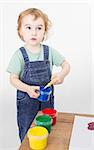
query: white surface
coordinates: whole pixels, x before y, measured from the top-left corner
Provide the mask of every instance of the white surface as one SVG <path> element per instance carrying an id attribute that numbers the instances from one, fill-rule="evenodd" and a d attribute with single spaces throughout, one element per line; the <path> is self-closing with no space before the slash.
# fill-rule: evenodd
<path id="1" fill-rule="evenodd" d="M 62 85 L 56 86 L 55 91 L 56 99 L 55 97 L 56 108 L 60 111 L 72 112 L 87 113 L 94 113 L 94 84 L 94 60 L 92 67 L 93 74 L 91 80 L 91 48 L 94 54 L 94 35 L 92 31 L 94 31 L 94 16 L 92 11 L 92 29 L 90 24 L 91 22 L 91 9 L 94 10 L 94 6 L 91 4 L 90 6 L 90 0 L 61 0 L 61 3 L 57 0 L 57 3 L 54 3 L 54 1 L 51 3 L 42 2 L 38 1 L 38 3 L 32 0 L 30 0 L 30 3 L 25 0 L 25 4 L 22 0 L 18 2 L 17 0 L 13 5 L 12 1 L 14 0 L 9 0 L 12 2 L 5 4 L 3 0 L 2 5 L 0 2 L 0 92 L 0 146 L 0 150 L 5 150 L 18 149 L 15 147 L 19 146 L 18 130 L 16 120 L 16 104 L 15 95 L 16 95 L 14 87 L 10 86 L 8 75 L 6 72 L 6 68 L 11 57 L 15 50 L 21 45 L 22 45 L 20 40 L 17 35 L 17 19 L 18 15 L 21 11 L 30 7 L 37 7 L 45 11 L 53 22 L 53 27 L 52 34 L 47 43 L 54 47 L 63 54 L 64 54 L 71 64 L 71 70 L 70 74 Z M 91 100 L 91 81 L 92 83 L 92 103 Z M 91 33 L 92 35 L 92 48 L 91 45 Z M 92 61 L 94 57 L 92 53 Z"/>
<path id="2" fill-rule="evenodd" d="M 90 117 L 85 117 L 75 116 L 74 124 L 73 127 L 71 139 L 70 143 L 69 150 L 94 150 L 94 130 L 88 130 L 88 123 L 90 122 L 94 122 L 94 118 Z"/>
<path id="3" fill-rule="evenodd" d="M 12 4 L 14 3 L 8 3 L 3 5 L 3 16 L 1 21 L 2 23 L 2 30 L 4 31 L 2 36 L 3 38 L 3 47 L 1 50 L 1 62 L 3 67 L 2 71 L 4 72 L 3 74 L 4 80 L 6 85 L 4 85 L 8 88 L 7 82 L 7 78 L 4 76 L 5 74 L 6 68 L 11 57 L 15 51 L 19 47 L 23 44 L 17 35 L 17 18 L 20 12 L 30 7 L 30 6 L 35 7 L 41 9 L 46 13 L 47 13 L 53 24 L 51 32 L 51 35 L 45 43 L 46 44 L 50 45 L 58 50 L 61 54 L 65 56 L 68 61 L 69 61 L 71 66 L 71 70 L 70 74 L 66 77 L 65 82 L 61 85 L 55 86 L 55 103 L 56 109 L 60 110 L 58 111 L 72 112 L 87 113 L 91 113 L 92 109 L 91 100 L 91 50 L 90 43 L 91 45 L 90 31 L 91 31 L 90 27 L 91 19 L 90 8 L 88 3 L 47 3 L 43 2 L 45 3 L 21 3 L 17 4 L 19 3 Z M 13 96 L 12 98 L 14 101 L 14 95 L 10 94 Z M 10 93 L 11 92 L 11 88 L 9 88 Z M 5 60 L 5 62 L 2 61 Z"/>

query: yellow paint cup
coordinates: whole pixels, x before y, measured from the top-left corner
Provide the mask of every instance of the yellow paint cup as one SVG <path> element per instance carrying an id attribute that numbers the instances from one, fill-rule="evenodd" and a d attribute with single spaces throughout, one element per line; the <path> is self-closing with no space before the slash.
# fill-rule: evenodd
<path id="1" fill-rule="evenodd" d="M 48 131 L 46 128 L 39 126 L 35 126 L 31 128 L 28 130 L 28 131 L 27 135 L 29 139 L 30 148 L 34 150 L 43 150 L 47 145 Z"/>

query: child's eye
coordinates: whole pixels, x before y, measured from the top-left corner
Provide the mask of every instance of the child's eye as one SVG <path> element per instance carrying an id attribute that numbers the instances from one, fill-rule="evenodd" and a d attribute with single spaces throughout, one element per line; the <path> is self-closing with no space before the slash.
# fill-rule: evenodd
<path id="1" fill-rule="evenodd" d="M 43 29 L 41 27 L 37 27 L 38 31 L 39 30 Z"/>
<path id="2" fill-rule="evenodd" d="M 31 30 L 31 27 L 29 26 L 28 25 L 27 29 Z"/>

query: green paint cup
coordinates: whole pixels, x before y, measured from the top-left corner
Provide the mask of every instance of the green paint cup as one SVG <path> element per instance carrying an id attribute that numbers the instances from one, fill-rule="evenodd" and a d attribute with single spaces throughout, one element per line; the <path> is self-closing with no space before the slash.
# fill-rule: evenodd
<path id="1" fill-rule="evenodd" d="M 51 130 L 52 118 L 50 116 L 46 115 L 40 115 L 36 117 L 35 120 L 35 125 L 40 126 L 41 126 L 45 127 L 48 131 L 50 134 Z"/>

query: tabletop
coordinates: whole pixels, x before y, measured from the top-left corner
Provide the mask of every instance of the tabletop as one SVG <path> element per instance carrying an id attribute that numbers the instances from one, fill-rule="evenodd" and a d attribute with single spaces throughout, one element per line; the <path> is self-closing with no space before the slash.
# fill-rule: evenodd
<path id="1" fill-rule="evenodd" d="M 57 120 L 55 125 L 53 126 L 52 127 L 52 128 L 51 132 L 48 137 L 47 148 L 46 146 L 45 150 L 68 150 L 71 136 L 73 125 L 75 115 L 83 116 L 87 116 L 94 117 L 94 115 L 77 114 L 71 113 L 66 113 L 58 112 L 57 116 Z M 26 135 L 19 149 L 20 150 L 31 150 L 29 145 L 29 141 L 27 135 Z"/>

